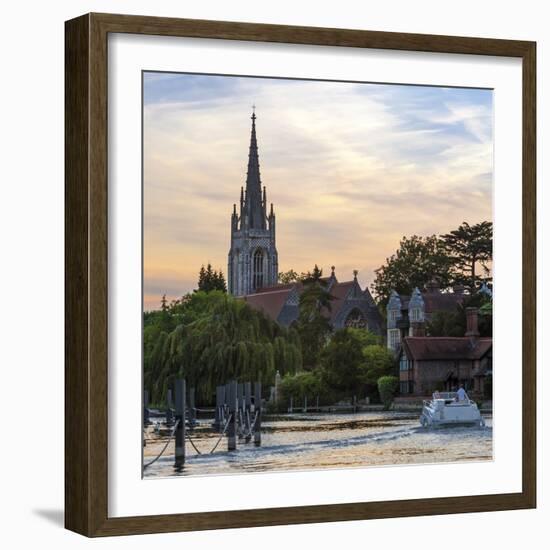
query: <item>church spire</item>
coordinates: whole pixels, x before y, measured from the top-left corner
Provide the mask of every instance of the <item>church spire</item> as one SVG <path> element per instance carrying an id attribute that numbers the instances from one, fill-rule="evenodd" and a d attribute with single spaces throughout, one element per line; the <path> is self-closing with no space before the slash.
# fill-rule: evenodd
<path id="1" fill-rule="evenodd" d="M 248 168 L 246 184 L 246 198 L 245 213 L 248 223 L 248 229 L 266 229 L 266 218 L 262 198 L 261 181 L 259 165 L 259 161 L 255 122 L 256 120 L 255 108 L 253 106 L 251 135 L 249 151 Z"/>

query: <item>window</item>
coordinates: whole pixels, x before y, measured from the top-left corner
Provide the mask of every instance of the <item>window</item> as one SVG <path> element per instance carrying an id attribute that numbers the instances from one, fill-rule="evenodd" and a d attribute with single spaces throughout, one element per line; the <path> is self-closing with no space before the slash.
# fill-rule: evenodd
<path id="1" fill-rule="evenodd" d="M 397 318 L 397 310 L 390 310 L 389 313 L 389 320 L 393 322 L 395 322 Z"/>
<path id="2" fill-rule="evenodd" d="M 411 362 L 408 360 L 406 356 L 402 355 L 400 359 L 400 371 L 406 371 L 410 370 L 411 366 Z"/>
<path id="3" fill-rule="evenodd" d="M 389 331 L 389 347 L 392 349 L 397 349 L 398 346 L 400 341 L 400 333 L 399 329 L 393 329 Z"/>
<path id="4" fill-rule="evenodd" d="M 413 308 L 410 312 L 410 320 L 413 321 L 421 321 L 421 310 L 418 308 Z"/>
<path id="5" fill-rule="evenodd" d="M 264 257 L 263 251 L 261 249 L 257 249 L 254 254 L 253 259 L 253 288 L 258 289 L 262 288 L 264 284 L 264 273 L 263 269 Z"/>
<path id="6" fill-rule="evenodd" d="M 411 381 L 401 381 L 400 384 L 400 393 L 403 394 L 408 394 L 413 393 L 413 382 Z"/>
<path id="7" fill-rule="evenodd" d="M 346 327 L 360 328 L 367 329 L 367 323 L 361 311 L 357 309 L 353 309 L 350 313 L 346 319 L 345 324 Z"/>

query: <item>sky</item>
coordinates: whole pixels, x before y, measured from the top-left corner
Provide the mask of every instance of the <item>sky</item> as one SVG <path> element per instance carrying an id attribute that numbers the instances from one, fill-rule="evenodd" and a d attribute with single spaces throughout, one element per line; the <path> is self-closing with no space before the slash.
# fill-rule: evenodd
<path id="1" fill-rule="evenodd" d="M 356 268 L 363 288 L 374 281 L 374 273 L 397 248 L 402 236 L 447 233 L 465 221 L 472 224 L 492 219 L 493 145 L 493 99 L 491 90 L 455 88 L 145 72 L 143 76 L 144 310 L 157 309 L 164 293 L 171 300 L 195 289 L 200 266 L 209 262 L 226 275 L 232 210 L 246 181 L 252 105 L 256 105 L 256 124 L 262 184 L 267 188 L 268 203 L 273 202 L 276 216 L 279 271 L 308 271 L 317 263 L 328 275 L 333 264 L 339 281 L 350 280 Z"/>

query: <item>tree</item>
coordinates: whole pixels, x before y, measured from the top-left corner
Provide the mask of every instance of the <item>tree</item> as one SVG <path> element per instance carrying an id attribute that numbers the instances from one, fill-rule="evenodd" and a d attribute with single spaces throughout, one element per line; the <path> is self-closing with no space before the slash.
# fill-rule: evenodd
<path id="1" fill-rule="evenodd" d="M 217 290 L 209 292 L 198 291 L 184 301 L 174 305 L 173 310 L 179 313 L 166 312 L 176 317 L 182 322 L 169 332 L 160 330 L 153 321 L 159 318 L 149 316 L 147 328 L 148 337 L 144 339 L 144 386 L 150 390 L 152 403 L 161 403 L 165 398 L 167 389 L 177 377 L 185 377 L 189 385 L 197 388 L 197 397 L 205 402 L 209 402 L 217 385 L 223 384 L 232 379 L 271 382 L 277 370 L 283 374 L 296 372 L 302 368 L 299 338 L 295 331 L 279 325 L 260 312 L 251 308 L 244 302 Z"/>
<path id="2" fill-rule="evenodd" d="M 396 369 L 395 358 L 393 352 L 383 346 L 377 345 L 368 345 L 362 348 L 363 358 L 363 364 L 361 365 L 360 380 L 365 384 L 371 386 L 376 386 L 377 382 L 380 377 L 394 374 Z"/>
<path id="3" fill-rule="evenodd" d="M 305 371 L 294 374 L 288 374 L 283 377 L 279 386 L 280 396 L 283 402 L 287 401 L 292 397 L 295 403 L 302 401 L 306 398 L 313 399 L 321 394 L 323 390 L 321 379 L 317 372 Z"/>
<path id="4" fill-rule="evenodd" d="M 197 291 L 210 292 L 216 290 L 226 292 L 226 283 L 222 270 L 217 271 L 213 270 L 212 265 L 208 262 L 206 269 L 202 265 L 199 272 L 198 285 Z"/>
<path id="5" fill-rule="evenodd" d="M 397 391 L 398 386 L 399 382 L 398 378 L 394 376 L 384 376 L 378 379 L 378 389 L 382 403 L 385 411 L 390 409 Z"/>
<path id="6" fill-rule="evenodd" d="M 301 280 L 302 276 L 300 275 L 292 269 L 288 270 L 290 271 L 284 272 L 280 272 L 278 275 L 278 280 L 280 284 L 289 284 L 295 282 L 297 282 Z"/>
<path id="7" fill-rule="evenodd" d="M 487 264 L 492 261 L 492 250 L 493 228 L 492 222 L 484 221 L 471 226 L 465 221 L 456 229 L 447 234 L 441 236 L 445 249 L 451 260 L 453 267 L 453 277 L 456 282 L 467 285 L 472 293 L 487 277 L 490 271 Z M 479 263 L 485 275 L 485 279 L 476 274 L 476 267 Z"/>
<path id="8" fill-rule="evenodd" d="M 320 353 L 332 329 L 328 315 L 331 310 L 331 302 L 333 298 L 328 290 L 326 282 L 322 280 L 322 271 L 316 265 L 313 271 L 308 273 L 303 282 L 304 288 L 299 299 L 299 314 L 295 325 L 300 337 L 304 367 L 311 369 L 317 365 Z"/>
<path id="9" fill-rule="evenodd" d="M 441 288 L 447 288 L 452 282 L 452 265 L 443 242 L 435 235 L 425 237 L 414 235 L 408 238 L 404 236 L 400 242 L 399 249 L 390 257 L 386 259 L 386 264 L 375 270 L 376 277 L 372 289 L 379 303 L 385 306 L 392 290 L 396 290 L 398 294 L 410 295 L 417 286 L 421 291 L 426 290 L 427 284 L 434 279 L 438 281 Z"/>
<path id="10" fill-rule="evenodd" d="M 320 357 L 320 361 L 322 372 L 322 379 L 326 386 L 339 392 L 349 395 L 352 393 L 359 393 L 361 389 L 361 370 L 364 360 L 361 341 L 357 334 L 348 329 L 341 329 L 336 331 L 331 339 L 323 350 Z"/>
<path id="11" fill-rule="evenodd" d="M 466 308 L 470 307 L 474 307 L 478 308 L 478 329 L 481 337 L 487 337 L 492 336 L 492 299 L 488 296 L 482 293 L 476 293 L 466 298 L 462 304 L 458 304 L 454 311 L 438 311 L 433 313 L 431 319 L 427 323 L 426 329 L 429 336 L 461 337 L 465 335 L 467 325 L 466 316 Z"/>

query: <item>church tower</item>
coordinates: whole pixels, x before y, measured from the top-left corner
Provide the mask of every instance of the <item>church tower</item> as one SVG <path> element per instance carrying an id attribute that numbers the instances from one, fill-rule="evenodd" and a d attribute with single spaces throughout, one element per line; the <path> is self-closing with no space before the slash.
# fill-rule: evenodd
<path id="1" fill-rule="evenodd" d="M 246 189 L 241 188 L 239 208 L 234 204 L 231 219 L 231 245 L 228 257 L 228 291 L 235 296 L 240 296 L 250 294 L 261 288 L 277 284 L 278 274 L 278 260 L 275 242 L 275 216 L 272 203 L 268 215 L 267 208 L 266 188 L 261 186 L 257 140 L 256 135 L 256 116 L 253 110 L 246 185 Z"/>

